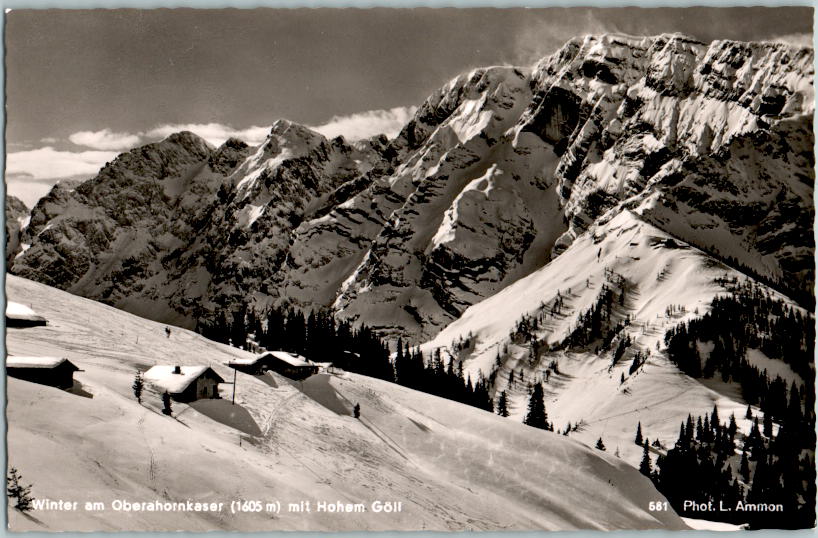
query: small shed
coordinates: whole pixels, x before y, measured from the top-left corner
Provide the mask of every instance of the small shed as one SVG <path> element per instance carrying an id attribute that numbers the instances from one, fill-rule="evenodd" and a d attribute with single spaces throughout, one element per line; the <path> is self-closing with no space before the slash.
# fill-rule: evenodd
<path id="1" fill-rule="evenodd" d="M 295 380 L 301 380 L 318 373 L 319 368 L 316 364 L 302 356 L 282 351 L 270 351 L 261 355 L 263 361 L 267 364 L 269 369 Z"/>
<path id="2" fill-rule="evenodd" d="M 9 301 L 6 308 L 6 327 L 23 327 L 44 326 L 47 324 L 47 320 L 28 307 L 22 304 Z"/>
<path id="3" fill-rule="evenodd" d="M 63 389 L 67 389 L 73 387 L 73 373 L 80 370 L 78 367 L 65 358 L 33 356 L 6 356 L 6 371 L 8 376 L 40 384 L 57 387 Z"/>
<path id="4" fill-rule="evenodd" d="M 149 369 L 143 376 L 145 381 L 153 385 L 162 392 L 168 392 L 173 399 L 180 402 L 189 402 L 201 399 L 219 399 L 218 384 L 226 381 L 211 368 L 203 365 L 188 366 L 157 365 Z"/>
<path id="5" fill-rule="evenodd" d="M 301 380 L 319 372 L 319 366 L 311 361 L 302 356 L 282 351 L 267 351 L 251 359 L 237 359 L 230 362 L 228 366 L 240 371 L 254 375 L 260 375 L 269 370 L 274 371 L 291 379 L 297 380 Z"/>

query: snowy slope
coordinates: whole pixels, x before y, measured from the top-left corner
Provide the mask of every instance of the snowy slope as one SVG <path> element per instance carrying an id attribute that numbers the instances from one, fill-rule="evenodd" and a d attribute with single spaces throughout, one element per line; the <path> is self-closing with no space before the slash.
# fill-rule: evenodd
<path id="1" fill-rule="evenodd" d="M 722 418 L 735 413 L 740 430 L 748 432 L 752 424 L 743 418 L 747 406 L 737 386 L 710 380 L 695 380 L 683 374 L 667 359 L 663 337 L 669 328 L 704 314 L 715 296 L 728 292 L 718 280 L 747 277 L 645 222 L 635 212 L 610 210 L 560 256 L 541 269 L 473 307 L 421 348 L 428 354 L 437 349 L 461 362 L 473 378 L 490 375 L 496 368 L 495 395 L 507 390 L 512 421 L 521 421 L 527 410 L 529 383 L 544 382 L 546 409 L 556 429 L 579 426 L 570 436 L 593 446 L 600 436 L 608 447 L 638 468 L 643 449 L 633 443 L 637 423 L 641 421 L 643 433 L 653 440 L 657 438 L 668 448 L 678 437 L 679 424 L 690 414 L 703 414 L 718 405 Z M 615 308 L 616 320 L 631 319 L 614 341 L 612 348 L 627 335 L 634 342 L 612 367 L 612 351 L 596 349 L 555 349 L 577 326 L 579 316 L 594 304 L 603 285 L 614 286 L 621 277 L 626 284 L 625 300 Z M 769 359 L 757 350 L 749 350 L 748 358 L 773 375 L 794 376 L 790 368 L 781 361 Z M 533 331 L 536 344 L 521 340 L 514 330 L 523 316 L 541 320 Z M 629 371 L 637 350 L 649 357 L 632 375 Z M 555 313 L 553 306 L 560 296 L 564 305 Z M 469 342 L 465 349 L 457 350 L 458 342 Z M 558 374 L 550 367 L 556 360 Z"/>
<path id="2" fill-rule="evenodd" d="M 414 530 L 628 528 L 687 528 L 673 513 L 648 512 L 648 502 L 662 498 L 645 478 L 623 461 L 560 436 L 529 428 L 468 407 L 359 375 L 318 376 L 299 387 L 274 374 L 262 379 L 239 373 L 235 408 L 226 400 L 173 405 L 174 418 L 161 415 L 158 394 L 148 389 L 140 406 L 130 390 L 135 370 L 157 364 L 208 365 L 229 380 L 232 372 L 222 364 L 249 354 L 211 342 L 185 330 L 175 329 L 166 337 L 163 326 L 28 280 L 9 275 L 6 288 L 9 299 L 30 305 L 49 319 L 49 327 L 8 330 L 7 345 L 9 354 L 66 356 L 83 370 L 74 375 L 82 386 L 72 393 L 8 378 L 8 464 L 17 468 L 37 498 L 106 502 L 107 511 L 36 511 L 24 517 L 12 509 L 9 521 L 11 530 L 315 530 L 410 529 Z M 303 500 L 341 502 L 403 501 L 403 512 L 395 514 L 269 513 L 195 513 L 113 512 L 112 500 L 229 502 L 234 499 L 292 502 Z M 347 416 L 354 401 L 362 406 L 362 421 Z M 222 396 L 229 396 L 230 386 L 222 385 Z"/>

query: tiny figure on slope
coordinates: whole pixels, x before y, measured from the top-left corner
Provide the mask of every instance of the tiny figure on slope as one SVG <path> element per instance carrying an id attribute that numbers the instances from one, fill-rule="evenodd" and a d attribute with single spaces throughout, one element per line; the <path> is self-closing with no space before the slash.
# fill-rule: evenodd
<path id="1" fill-rule="evenodd" d="M 165 331 L 167 339 L 168 338 L 170 338 L 171 332 L 171 331 L 169 327 L 165 327 Z"/>

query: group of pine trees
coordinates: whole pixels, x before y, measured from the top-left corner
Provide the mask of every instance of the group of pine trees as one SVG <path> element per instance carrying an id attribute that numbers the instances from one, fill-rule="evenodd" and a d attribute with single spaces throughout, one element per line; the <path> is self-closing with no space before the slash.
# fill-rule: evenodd
<path id="1" fill-rule="evenodd" d="M 229 315 L 220 312 L 213 323 L 199 322 L 197 332 L 210 339 L 246 349 L 254 345 L 267 349 L 276 349 L 303 355 L 318 362 L 329 362 L 341 369 L 381 379 L 459 402 L 492 412 L 494 407 L 489 391 L 489 382 L 481 375 L 475 380 L 465 375 L 460 364 L 455 368 L 455 360 L 444 361 L 438 351 L 428 358 L 417 348 L 412 349 L 399 338 L 394 363 L 390 358 L 389 345 L 372 330 L 365 326 L 355 329 L 347 321 L 339 321 L 329 312 L 312 312 L 307 315 L 295 308 L 272 308 L 259 317 L 251 310 L 243 308 Z"/>
<path id="2" fill-rule="evenodd" d="M 348 322 L 338 321 L 329 312 L 313 312 L 307 315 L 293 308 L 272 308 L 260 317 L 250 310 L 242 309 L 228 315 L 221 313 L 213 323 L 200 322 L 196 329 L 206 338 L 245 348 L 248 342 L 270 349 L 278 349 L 300 354 L 317 361 L 328 361 L 345 370 L 375 377 L 491 412 L 496 409 L 490 391 L 494 375 L 488 380 L 481 374 L 474 380 L 464 373 L 461 363 L 451 358 L 446 362 L 438 349 L 427 359 L 419 348 L 411 348 L 399 338 L 394 363 L 390 359 L 389 347 L 370 329 L 365 326 L 354 330 Z M 553 431 L 553 425 L 547 420 L 542 384 L 536 383 L 531 387 L 528 408 L 524 423 L 533 427 Z M 497 398 L 497 413 L 508 417 L 508 395 L 503 391 Z M 461 346 L 469 346 L 468 338 Z"/>
<path id="3" fill-rule="evenodd" d="M 715 514 L 727 521 L 748 521 L 756 527 L 802 528 L 813 526 L 815 462 L 814 318 L 748 281 L 743 283 L 734 278 L 719 281 L 733 293 L 713 299 L 709 311 L 702 316 L 669 330 L 665 337 L 669 358 L 684 372 L 694 378 L 720 377 L 723 381 L 738 382 L 746 402 L 759 406 L 763 419 L 760 425 L 756 417 L 751 432 L 743 441 L 741 460 L 732 457 L 737 439 L 733 422 L 725 428 L 713 416 L 694 425 L 692 417 L 682 426 L 679 441 L 658 463 L 659 471 L 654 474 L 657 485 L 675 506 L 683 499 L 698 499 L 694 492 L 707 492 L 716 503 L 721 499 L 725 506 L 734 506 L 738 500 L 754 503 L 782 503 L 785 507 L 784 514 L 719 512 Z M 802 380 L 788 384 L 778 375 L 774 379 L 747 360 L 749 349 L 759 350 L 767 357 L 785 362 Z M 700 350 L 703 342 L 713 347 L 704 357 Z M 749 405 L 746 418 L 753 419 Z"/>
<path id="4" fill-rule="evenodd" d="M 671 449 L 657 458 L 656 469 L 652 469 L 647 439 L 642 439 L 641 422 L 637 427 L 635 442 L 643 446 L 644 451 L 640 471 L 651 478 L 659 491 L 665 495 L 679 515 L 733 523 L 749 523 L 752 528 L 808 528 L 813 525 L 815 514 L 815 479 L 814 452 L 801 451 L 814 444 L 814 434 L 803 439 L 801 416 L 792 416 L 780 424 L 775 424 L 765 415 L 762 427 L 749 406 L 745 417 L 754 421 L 748 436 L 741 433 L 733 415 L 723 424 L 716 408 L 710 414 L 694 419 L 691 415 L 681 424 L 679 438 Z M 782 512 L 736 510 L 739 503 L 782 504 Z M 684 509 L 685 500 L 703 504 L 712 503 L 713 509 L 704 516 L 697 510 Z"/>
<path id="5" fill-rule="evenodd" d="M 489 392 L 489 382 L 481 375 L 473 382 L 470 375 L 465 376 L 460 362 L 455 369 L 453 358 L 446 362 L 441 357 L 440 350 L 435 350 L 430 360 L 426 360 L 422 352 L 417 348 L 411 349 L 399 339 L 394 363 L 395 381 L 399 384 L 417 390 L 476 407 L 490 412 L 494 411 L 493 401 Z"/>
<path id="6" fill-rule="evenodd" d="M 698 318 L 679 325 L 666 333 L 665 338 L 669 358 L 684 372 L 694 378 L 719 376 L 724 381 L 738 381 L 745 398 L 751 404 L 759 404 L 765 414 L 769 413 L 775 418 L 780 418 L 788 405 L 785 398 L 786 384 L 782 379 L 772 379 L 746 359 L 747 349 L 758 349 L 770 358 L 784 361 L 804 382 L 803 395 L 809 415 L 813 415 L 815 370 L 813 357 L 815 336 L 814 318 L 773 297 L 752 282 L 741 284 L 735 283 L 732 295 L 716 297 L 712 302 L 710 311 Z M 698 346 L 699 342 L 711 342 L 713 347 L 703 362 Z"/>
<path id="7" fill-rule="evenodd" d="M 342 369 L 390 381 L 395 381 L 393 367 L 389 358 L 389 347 L 366 325 L 355 330 L 349 322 L 336 320 L 331 313 L 324 311 L 314 311 L 307 315 L 294 308 L 271 308 L 259 316 L 252 310 L 243 307 L 231 314 L 219 313 L 213 322 L 199 321 L 196 331 L 209 339 L 247 349 L 254 345 L 267 349 L 282 350 L 302 355 L 319 362 L 330 362 Z"/>
<path id="8" fill-rule="evenodd" d="M 585 348 L 594 344 L 599 343 L 595 348 L 596 352 L 609 349 L 614 339 L 629 322 L 627 315 L 623 318 L 615 315 L 615 306 L 625 307 L 628 284 L 626 279 L 613 271 L 606 269 L 605 275 L 606 279 L 595 301 L 589 309 L 579 314 L 576 327 L 569 334 L 556 348 L 560 349 Z"/>

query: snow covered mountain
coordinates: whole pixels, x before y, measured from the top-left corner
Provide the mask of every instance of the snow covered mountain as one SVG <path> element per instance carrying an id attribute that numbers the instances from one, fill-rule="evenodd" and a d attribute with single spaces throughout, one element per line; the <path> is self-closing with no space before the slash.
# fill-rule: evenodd
<path id="1" fill-rule="evenodd" d="M 48 326 L 7 331 L 7 351 L 13 355 L 53 355 L 67 358 L 82 369 L 74 375 L 78 385 L 71 393 L 13 378 L 8 378 L 8 464 L 18 470 L 35 499 L 78 502 L 80 509 L 64 511 L 41 509 L 25 515 L 9 509 L 9 529 L 16 531 L 201 531 L 527 530 L 688 528 L 672 511 L 649 511 L 649 503 L 664 500 L 648 480 L 623 461 L 570 439 L 525 426 L 473 408 L 357 374 L 317 375 L 302 385 L 271 372 L 259 377 L 238 373 L 235 407 L 230 402 L 229 386 L 222 385 L 224 399 L 173 404 L 173 417 L 162 415 L 160 395 L 148 387 L 138 404 L 131 388 L 135 372 L 157 364 L 208 365 L 225 378 L 233 379 L 226 362 L 252 355 L 178 328 L 167 338 L 163 325 L 24 279 L 8 276 L 8 299 L 26 303 L 48 319 Z M 136 503 L 176 502 L 225 503 L 221 510 L 204 512 L 116 511 L 114 500 Z M 318 503 L 363 503 L 366 512 L 318 512 Z M 262 511 L 231 513 L 230 501 L 262 501 Z M 374 501 L 402 502 L 401 512 L 375 513 L 371 508 Z M 310 513 L 289 511 L 289 503 L 312 505 Z M 83 510 L 86 501 L 105 503 L 103 510 Z M 284 506 L 278 515 L 267 510 L 267 503 L 278 501 Z M 361 420 L 350 417 L 353 401 L 361 405 Z"/>
<path id="2" fill-rule="evenodd" d="M 419 342 L 433 337 L 468 309 L 559 258 L 608 211 L 633 211 L 644 222 L 807 303 L 814 283 L 812 223 L 813 161 L 813 51 L 780 44 L 719 41 L 706 45 L 681 35 L 643 37 L 607 35 L 579 37 L 530 68 L 491 67 L 460 75 L 428 98 L 396 139 L 377 138 L 357 144 L 328 139 L 292 122 L 277 121 L 263 145 L 251 149 L 235 139 L 216 149 L 187 132 L 121 155 L 94 178 L 73 189 L 58 186 L 36 206 L 21 241 L 32 246 L 14 258 L 10 271 L 153 319 L 193 328 L 197 320 L 246 302 L 260 310 L 268 305 L 292 303 L 306 308 L 333 307 L 338 315 Z"/>
<path id="3" fill-rule="evenodd" d="M 560 510 L 538 519 L 541 500 L 559 504 L 552 491 L 524 478 L 517 467 L 492 457 L 485 468 L 457 443 L 486 427 L 501 446 L 511 442 L 520 462 L 544 461 L 536 472 L 554 473 L 543 455 L 566 450 L 561 444 L 529 446 L 518 431 L 534 385 L 543 385 L 549 422 L 572 438 L 592 446 L 598 439 L 633 467 L 639 467 L 644 448 L 633 443 L 637 423 L 651 440 L 649 464 L 673 450 L 682 420 L 718 408 L 721 418 L 735 416 L 737 442 L 755 458 L 743 475 L 734 449 L 720 462 L 736 487 L 763 492 L 764 473 L 756 473 L 759 451 L 781 445 L 772 432 L 814 431 L 814 259 L 813 50 L 776 43 L 700 42 L 676 34 L 648 37 L 609 35 L 578 37 L 532 67 L 485 67 L 459 76 L 431 95 L 393 141 L 383 136 L 355 143 L 325 137 L 295 123 L 279 119 L 258 148 L 233 138 L 217 149 L 188 132 L 122 154 L 86 183 L 58 185 L 32 209 L 30 223 L 6 230 L 11 273 L 154 320 L 189 328 L 245 306 L 260 312 L 271 305 L 331 309 L 337 318 L 368 325 L 393 341 L 398 337 L 461 368 L 472 380 L 487 379 L 495 405 L 505 393 L 510 420 L 463 413 L 462 407 L 358 376 L 325 380 L 336 393 L 382 415 L 373 434 L 385 444 L 382 465 L 397 469 L 407 459 L 427 473 L 436 494 L 418 503 L 461 498 L 434 478 L 454 453 L 467 459 L 446 472 L 488 489 L 499 488 L 491 473 L 515 477 L 507 486 L 522 495 L 524 508 L 478 518 L 457 500 L 441 514 L 421 520 L 432 528 L 571 528 L 597 525 L 593 515 Z M 242 401 L 257 422 L 266 409 L 297 401 L 307 416 L 332 416 L 288 389 L 271 397 L 263 383 L 250 380 L 253 397 Z M 346 423 L 331 426 L 328 433 L 310 421 L 322 447 L 333 453 L 355 434 Z M 730 326 L 709 332 L 700 328 L 719 300 L 730 302 Z M 126 386 L 124 365 L 116 380 L 103 366 L 87 364 L 89 384 Z M 10 289 L 45 300 L 47 289 L 12 277 Z M 203 353 L 242 354 L 179 331 Z M 151 365 L 154 359 L 123 343 L 112 355 Z M 757 426 L 745 413 L 771 424 L 764 441 L 750 441 Z M 399 473 L 387 477 L 402 495 L 416 486 Z M 774 302 L 775 308 L 758 317 L 744 301 Z M 814 472 L 814 439 L 800 439 L 810 457 L 799 461 Z M 152 332 L 156 326 L 118 312 L 124 327 L 134 323 Z M 64 303 L 90 309 L 92 304 L 59 294 Z M 324 453 L 303 456 L 313 473 Z M 78 344 L 61 341 L 56 349 L 79 353 Z M 428 409 L 454 405 L 429 421 Z M 349 529 L 387 527 L 360 521 Z M 434 439 L 418 440 L 418 431 L 436 433 Z M 485 455 L 498 447 L 471 447 Z M 258 466 L 265 483 L 275 482 Z M 34 352 L 33 340 L 20 351 Z"/>

